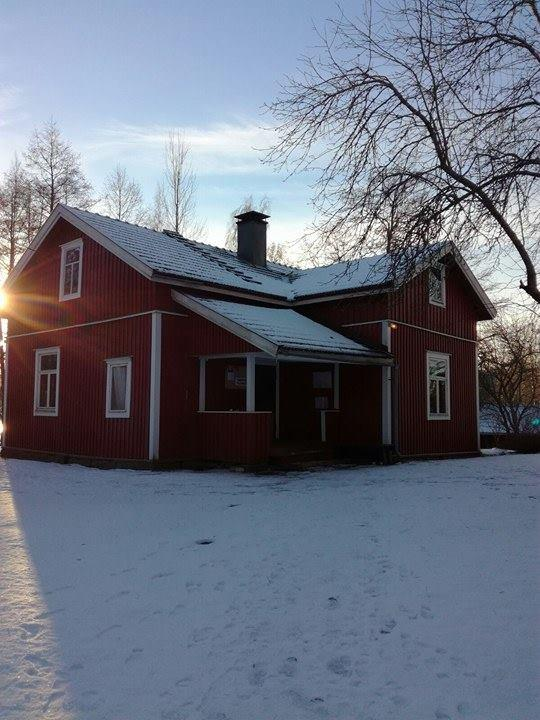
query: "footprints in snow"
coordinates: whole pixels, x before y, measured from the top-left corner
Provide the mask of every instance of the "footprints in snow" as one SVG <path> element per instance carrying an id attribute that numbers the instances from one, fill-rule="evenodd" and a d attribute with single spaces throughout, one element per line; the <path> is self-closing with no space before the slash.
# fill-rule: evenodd
<path id="1" fill-rule="evenodd" d="M 327 664 L 327 669 L 334 674 L 339 676 L 346 677 L 351 675 L 351 658 L 344 655 L 330 660 Z"/>

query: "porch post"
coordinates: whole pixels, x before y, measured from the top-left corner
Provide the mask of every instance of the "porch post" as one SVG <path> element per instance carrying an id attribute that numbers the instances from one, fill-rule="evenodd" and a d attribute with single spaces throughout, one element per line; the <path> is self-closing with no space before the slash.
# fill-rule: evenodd
<path id="1" fill-rule="evenodd" d="M 255 356 L 249 354 L 246 358 L 246 412 L 255 412 Z"/>
<path id="2" fill-rule="evenodd" d="M 205 412 L 206 396 L 206 358 L 200 356 L 199 361 L 199 412 Z"/>
<path id="3" fill-rule="evenodd" d="M 382 390 L 381 394 L 382 408 L 382 441 L 383 445 L 392 445 L 392 370 L 390 366 L 382 366 Z M 382 343 L 387 349 L 391 353 L 391 330 L 389 321 L 386 320 L 382 322 Z"/>
<path id="4" fill-rule="evenodd" d="M 333 388 L 333 406 L 335 410 L 339 410 L 340 402 L 340 367 L 338 363 L 334 363 Z"/>
<path id="5" fill-rule="evenodd" d="M 275 390 L 276 394 L 275 399 L 275 438 L 279 440 L 280 429 L 279 425 L 280 421 L 280 368 L 279 359 L 276 362 L 276 373 Z"/>

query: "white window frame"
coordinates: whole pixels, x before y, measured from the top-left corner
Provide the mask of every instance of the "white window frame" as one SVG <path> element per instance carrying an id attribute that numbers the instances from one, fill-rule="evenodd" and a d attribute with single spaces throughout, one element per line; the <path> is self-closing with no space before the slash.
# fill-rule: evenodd
<path id="1" fill-rule="evenodd" d="M 59 300 L 64 301 L 78 298 L 81 296 L 83 261 L 83 240 L 80 238 L 61 245 L 61 265 L 60 272 L 59 295 Z M 66 265 L 66 257 L 69 250 L 75 249 L 78 248 L 80 252 L 79 257 L 79 264 L 78 287 L 76 292 L 68 294 L 64 293 L 64 280 Z"/>
<path id="2" fill-rule="evenodd" d="M 106 360 L 107 373 L 106 376 L 106 391 L 105 414 L 106 418 L 130 418 L 131 402 L 131 389 L 132 367 L 132 357 L 128 356 L 127 357 L 111 358 Z M 112 373 L 112 369 L 119 366 L 127 366 L 126 381 L 126 401 L 124 410 L 111 410 Z"/>
<path id="3" fill-rule="evenodd" d="M 45 416 L 58 417 L 59 401 L 60 369 L 60 347 L 49 347 L 47 348 L 39 348 L 35 350 L 35 363 L 34 386 L 34 416 Z M 39 406 L 40 386 L 40 379 L 42 374 L 51 375 L 56 373 L 56 383 L 55 404 L 55 408 L 43 408 Z M 41 370 L 41 357 L 45 355 L 50 355 L 55 354 L 57 358 L 57 366 L 55 370 Z"/>
<path id="4" fill-rule="evenodd" d="M 446 308 L 446 267 L 441 263 L 437 263 L 428 269 L 428 295 L 429 303 L 437 307 Z M 441 272 L 441 300 L 432 297 L 431 286 L 431 271 L 434 269 L 439 269 Z"/>
<path id="5" fill-rule="evenodd" d="M 451 356 L 448 354 L 430 351 L 426 352 L 426 383 L 427 405 L 427 420 L 451 420 L 451 407 L 450 403 L 451 393 L 451 369 L 450 362 Z M 444 361 L 446 365 L 446 378 L 445 389 L 446 413 L 432 413 L 430 409 L 430 359 L 439 362 Z"/>

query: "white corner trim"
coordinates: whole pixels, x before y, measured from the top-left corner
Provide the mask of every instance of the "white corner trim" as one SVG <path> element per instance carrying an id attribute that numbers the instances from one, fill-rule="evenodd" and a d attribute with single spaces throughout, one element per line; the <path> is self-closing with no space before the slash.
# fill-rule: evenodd
<path id="1" fill-rule="evenodd" d="M 131 406 L 132 378 L 132 356 L 122 357 L 106 359 L 107 372 L 106 381 L 106 407 L 105 417 L 109 419 L 114 418 L 130 418 Z M 125 408 L 122 410 L 114 410 L 111 408 L 112 388 L 112 373 L 114 367 L 123 367 L 126 366 L 126 387 Z"/>
<path id="2" fill-rule="evenodd" d="M 393 441 L 392 432 L 392 370 L 390 366 L 383 366 L 382 369 L 381 413 L 382 421 L 382 441 L 383 445 L 391 445 Z M 391 352 L 391 332 L 390 321 L 386 320 L 381 322 L 381 344 L 386 347 L 388 352 Z"/>
<path id="3" fill-rule="evenodd" d="M 149 447 L 148 452 L 149 460 L 159 460 L 160 422 L 160 404 L 161 376 L 162 322 L 161 313 L 155 311 L 152 313 L 151 328 L 151 346 L 150 381 L 149 414 Z"/>

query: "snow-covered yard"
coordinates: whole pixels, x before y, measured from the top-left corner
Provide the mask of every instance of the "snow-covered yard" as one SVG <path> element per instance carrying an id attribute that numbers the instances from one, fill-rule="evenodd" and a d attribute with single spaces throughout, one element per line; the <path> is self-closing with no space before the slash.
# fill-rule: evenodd
<path id="1" fill-rule="evenodd" d="M 0 466 L 0 717 L 13 719 L 110 720 L 300 720 L 304 718 L 429 720 L 433 719 L 534 720 L 540 712 L 533 690 L 538 661 L 536 557 L 540 456 L 509 456 L 268 476 L 226 473 L 104 471 L 19 461 L 3 461 Z"/>

